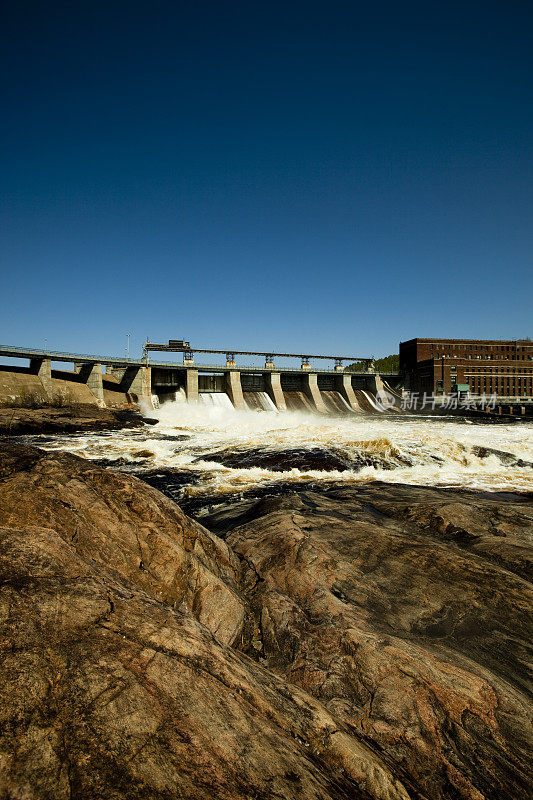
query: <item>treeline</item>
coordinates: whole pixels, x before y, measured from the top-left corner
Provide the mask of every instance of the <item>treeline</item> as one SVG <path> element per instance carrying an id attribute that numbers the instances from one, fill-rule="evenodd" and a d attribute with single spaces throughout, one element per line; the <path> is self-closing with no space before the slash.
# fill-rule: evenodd
<path id="1" fill-rule="evenodd" d="M 399 369 L 399 354 L 392 354 L 375 360 L 375 369 L 380 372 L 386 372 L 397 373 Z M 364 363 L 359 362 L 350 365 L 346 368 L 348 371 L 359 372 L 363 372 L 366 368 Z"/>

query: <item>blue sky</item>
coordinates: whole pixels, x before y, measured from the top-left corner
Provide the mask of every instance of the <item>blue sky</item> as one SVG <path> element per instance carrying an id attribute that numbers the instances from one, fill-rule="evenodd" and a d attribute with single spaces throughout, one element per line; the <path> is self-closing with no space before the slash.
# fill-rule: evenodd
<path id="1" fill-rule="evenodd" d="M 303 350 L 380 356 L 397 350 L 398 342 L 416 336 L 511 338 L 532 335 L 532 99 L 533 7 L 530 2 L 290 2 L 119 1 L 36 2 L 8 0 L 2 4 L 3 81 L 0 342 L 75 350 L 121 354 L 129 332 L 135 353 L 147 335 L 152 341 L 184 337 L 200 347 Z"/>

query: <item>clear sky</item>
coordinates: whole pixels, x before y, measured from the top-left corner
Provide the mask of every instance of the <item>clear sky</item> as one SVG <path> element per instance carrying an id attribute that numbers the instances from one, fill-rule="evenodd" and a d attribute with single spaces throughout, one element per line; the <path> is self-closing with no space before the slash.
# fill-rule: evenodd
<path id="1" fill-rule="evenodd" d="M 301 350 L 378 356 L 397 351 L 398 341 L 417 336 L 511 338 L 533 335 L 532 288 L 533 200 L 532 117 L 533 3 L 526 1 L 459 0 L 406 2 L 234 0 L 105 0 L 1 0 L 1 58 L 3 63 L 0 342 L 88 352 L 123 353 L 128 332 L 135 353 L 147 336 L 153 341 L 184 337 L 198 346 Z"/>

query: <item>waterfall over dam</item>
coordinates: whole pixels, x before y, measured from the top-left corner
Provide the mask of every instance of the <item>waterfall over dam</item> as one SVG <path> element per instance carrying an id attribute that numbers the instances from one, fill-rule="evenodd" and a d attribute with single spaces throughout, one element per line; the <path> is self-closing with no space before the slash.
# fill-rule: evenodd
<path id="1" fill-rule="evenodd" d="M 202 372 L 195 368 L 176 369 L 154 366 L 151 370 L 151 393 L 158 398 L 160 403 L 173 399 L 180 392 L 187 401 L 214 404 L 216 395 L 226 398 L 217 402 L 233 405 L 237 409 L 247 409 L 261 411 L 304 411 L 325 414 L 373 413 L 384 410 L 376 401 L 376 394 L 386 391 L 381 376 L 376 373 L 365 373 L 287 370 L 257 371 L 238 369 Z"/>
<path id="2" fill-rule="evenodd" d="M 266 411 L 302 411 L 310 413 L 331 414 L 375 413 L 384 410 L 375 397 L 383 391 L 379 376 L 343 375 L 344 383 L 336 388 L 333 381 L 312 381 L 318 377 L 312 373 L 293 376 L 285 383 L 283 374 L 276 392 L 271 388 L 269 380 L 260 375 L 241 376 L 241 384 L 234 374 L 230 383 L 223 375 L 200 375 L 192 390 L 186 376 L 164 374 L 163 379 L 159 370 L 152 377 L 151 390 L 153 401 L 159 405 L 179 398 L 181 402 L 196 403 L 207 406 L 233 407 L 239 410 Z M 369 388 L 353 388 L 352 383 Z"/>

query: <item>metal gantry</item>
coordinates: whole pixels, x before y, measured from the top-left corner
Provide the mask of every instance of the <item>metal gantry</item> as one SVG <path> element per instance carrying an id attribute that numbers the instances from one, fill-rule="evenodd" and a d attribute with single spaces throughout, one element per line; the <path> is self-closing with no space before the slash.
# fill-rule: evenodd
<path id="1" fill-rule="evenodd" d="M 184 359 L 191 362 L 194 358 L 194 353 L 201 353 L 225 355 L 228 363 L 235 363 L 235 355 L 254 356 L 261 356 L 265 358 L 266 364 L 273 364 L 275 358 L 295 358 L 301 360 L 301 368 L 310 369 L 309 359 L 334 360 L 336 370 L 342 369 L 343 362 L 363 362 L 369 369 L 375 360 L 371 357 L 363 357 L 316 354 L 286 353 L 274 351 L 241 351 L 234 349 L 212 349 L 191 347 L 190 342 L 182 340 L 169 340 L 168 344 L 151 342 L 147 340 L 142 351 L 147 358 L 147 352 L 180 352 L 184 354 Z"/>

